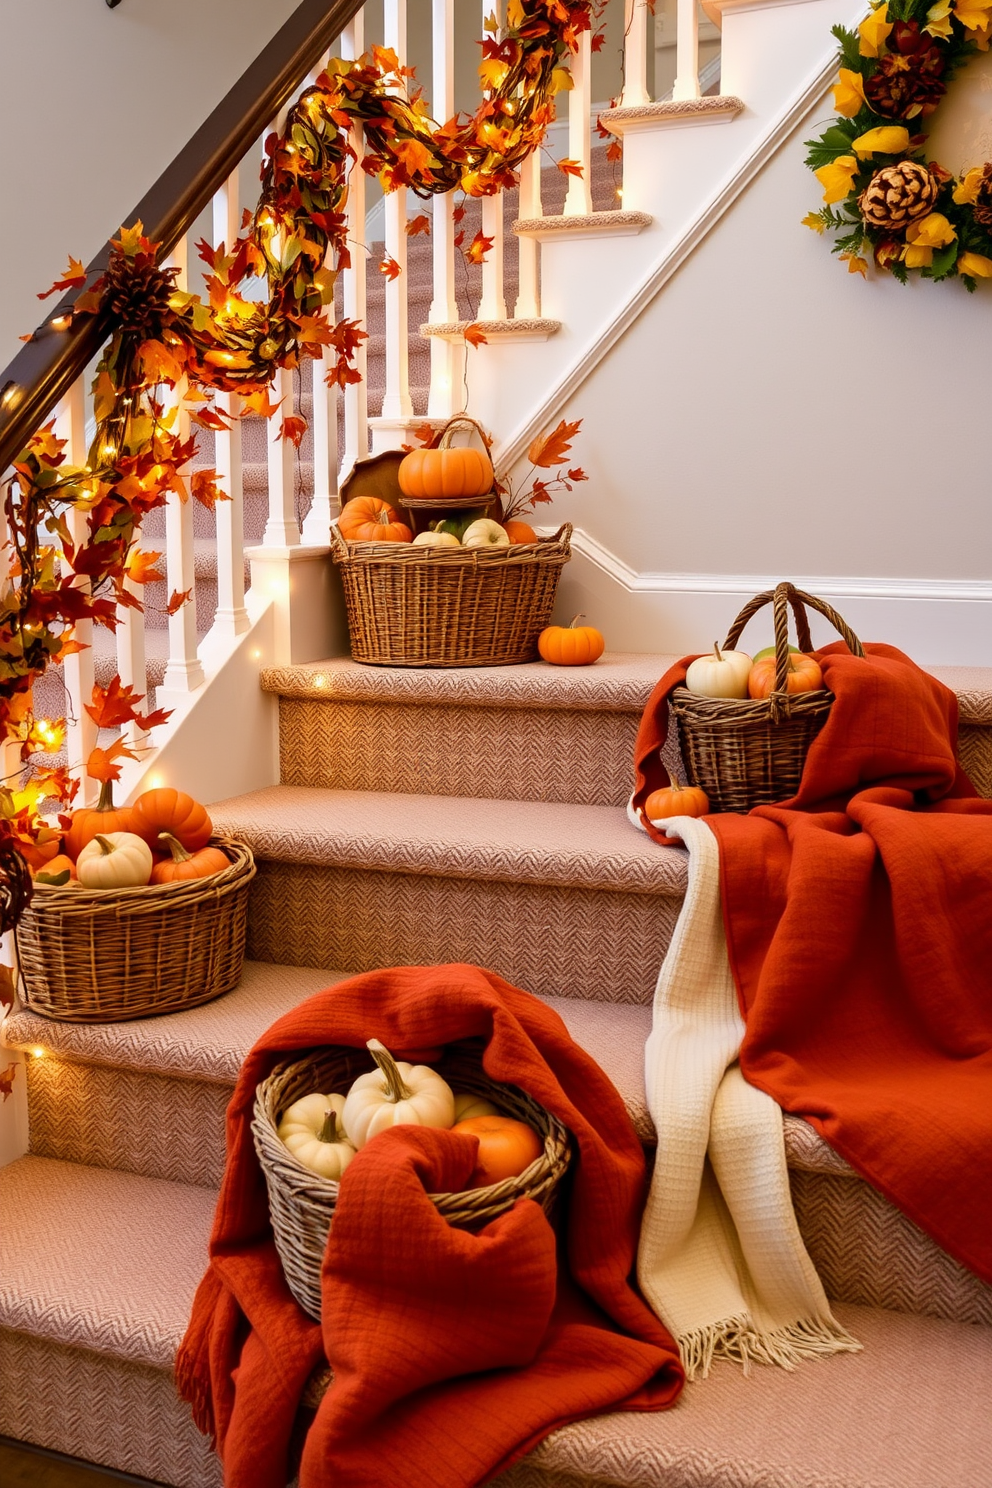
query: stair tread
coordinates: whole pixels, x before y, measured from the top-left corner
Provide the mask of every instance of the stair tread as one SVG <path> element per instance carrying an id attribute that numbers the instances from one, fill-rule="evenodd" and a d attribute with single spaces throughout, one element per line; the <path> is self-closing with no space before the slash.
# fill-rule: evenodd
<path id="1" fill-rule="evenodd" d="M 210 805 L 216 831 L 246 841 L 261 860 L 519 883 L 523 882 L 682 897 L 687 879 L 687 856 L 681 846 L 663 849 L 632 827 L 623 808 L 469 797 L 452 797 L 276 785 Z"/>
<path id="2" fill-rule="evenodd" d="M 0 1326 L 57 1343 L 94 1351 L 139 1365 L 170 1369 L 188 1318 L 194 1292 L 204 1270 L 217 1194 L 208 1189 L 28 1155 L 0 1169 L 0 1208 L 5 1218 L 0 1230 Z"/>
<path id="3" fill-rule="evenodd" d="M 616 1413 L 564 1426 L 534 1450 L 528 1464 L 543 1474 L 642 1488 L 663 1488 L 690 1482 L 728 1488 L 960 1488 L 988 1488 L 992 1481 L 985 1404 L 992 1389 L 992 1329 L 838 1303 L 836 1316 L 865 1345 L 863 1352 L 810 1361 L 794 1372 L 759 1366 L 746 1378 L 736 1366 L 719 1364 L 707 1381 L 688 1387 L 673 1410 L 660 1413 Z M 28 1156 L 0 1170 L 0 1197 L 6 1222 L 0 1235 L 0 1325 L 57 1345 L 95 1352 L 131 1365 L 170 1371 L 206 1259 L 215 1198 L 208 1190 Z"/>

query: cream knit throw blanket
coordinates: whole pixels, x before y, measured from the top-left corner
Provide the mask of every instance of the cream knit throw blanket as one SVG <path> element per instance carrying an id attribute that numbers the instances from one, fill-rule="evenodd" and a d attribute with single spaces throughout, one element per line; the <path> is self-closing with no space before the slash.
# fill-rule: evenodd
<path id="1" fill-rule="evenodd" d="M 646 1046 L 646 1096 L 658 1135 L 657 1156 L 639 1244 L 638 1279 L 646 1299 L 677 1340 L 688 1379 L 705 1378 L 715 1357 L 740 1361 L 746 1373 L 752 1360 L 792 1368 L 803 1358 L 861 1347 L 833 1320 L 823 1288 L 803 1244 L 792 1207 L 785 1155 L 781 1110 L 769 1096 L 744 1082 L 737 1059 L 744 1030 L 727 953 L 721 908 L 718 841 L 706 823 L 682 816 L 662 823 L 669 835 L 681 837 L 690 854 L 688 891 L 655 990 L 652 1031 Z"/>

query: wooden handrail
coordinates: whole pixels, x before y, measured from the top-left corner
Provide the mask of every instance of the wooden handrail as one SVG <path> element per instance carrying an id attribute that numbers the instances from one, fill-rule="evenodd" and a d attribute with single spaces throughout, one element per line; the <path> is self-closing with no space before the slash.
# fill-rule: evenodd
<path id="1" fill-rule="evenodd" d="M 125 226 L 141 219 L 147 237 L 161 244 L 160 257 L 166 256 L 187 231 L 238 162 L 245 156 L 268 123 L 275 118 L 334 40 L 363 6 L 364 0 L 304 0 L 127 217 Z M 114 330 L 110 316 L 81 315 L 64 329 L 55 328 L 70 312 L 81 289 L 66 294 L 35 331 L 34 336 L 0 374 L 0 473 L 9 465 Z M 89 284 L 104 272 L 110 252 L 109 240 L 86 268 Z"/>

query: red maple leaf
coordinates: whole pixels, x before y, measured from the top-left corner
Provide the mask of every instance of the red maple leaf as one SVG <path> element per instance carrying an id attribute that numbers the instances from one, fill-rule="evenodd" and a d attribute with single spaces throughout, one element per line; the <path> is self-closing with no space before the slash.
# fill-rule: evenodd
<path id="1" fill-rule="evenodd" d="M 465 257 L 471 263 L 480 264 L 484 262 L 494 243 L 494 238 L 484 236 L 481 231 L 476 233 L 470 245 L 465 251 Z"/>
<path id="2" fill-rule="evenodd" d="M 534 439 L 528 451 L 528 459 L 532 465 L 544 468 L 549 468 L 564 461 L 571 448 L 571 442 L 579 431 L 582 423 L 581 419 L 571 423 L 562 420 L 556 428 L 548 434 Z"/>
<path id="3" fill-rule="evenodd" d="M 431 228 L 430 220 L 425 214 L 421 214 L 407 222 L 405 231 L 408 236 L 415 236 L 419 234 L 430 236 Z"/>
<path id="4" fill-rule="evenodd" d="M 189 600 L 193 592 L 192 587 L 185 591 L 173 590 L 166 607 L 166 613 L 170 617 L 177 613 Z"/>
<path id="5" fill-rule="evenodd" d="M 67 269 L 61 279 L 57 279 L 48 290 L 36 296 L 41 300 L 46 299 L 57 291 L 80 287 L 86 283 L 87 271 L 81 261 L 75 260 L 70 254 Z"/>
<path id="6" fill-rule="evenodd" d="M 135 705 L 144 699 L 144 694 L 136 694 L 131 686 L 124 687 L 118 674 L 114 674 L 106 688 L 97 683 L 92 688 L 92 704 L 84 705 L 86 711 L 100 729 L 110 729 L 134 720 L 136 716 Z"/>
<path id="7" fill-rule="evenodd" d="M 384 277 L 391 281 L 396 279 L 402 271 L 400 266 L 392 256 L 387 251 L 378 266 L 379 271 Z"/>
<path id="8" fill-rule="evenodd" d="M 282 420 L 277 440 L 287 439 L 292 442 L 295 448 L 299 449 L 308 427 L 306 419 L 297 415 L 288 415 Z"/>
<path id="9" fill-rule="evenodd" d="M 487 343 L 487 338 L 477 323 L 472 323 L 464 328 L 463 334 L 465 342 L 474 348 Z"/>

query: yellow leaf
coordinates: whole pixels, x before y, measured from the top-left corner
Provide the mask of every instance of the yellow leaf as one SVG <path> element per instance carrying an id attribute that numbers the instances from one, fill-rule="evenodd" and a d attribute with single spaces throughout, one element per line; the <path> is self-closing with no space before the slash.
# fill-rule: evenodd
<path id="1" fill-rule="evenodd" d="M 931 212 L 921 219 L 910 224 L 906 232 L 907 243 L 918 246 L 937 248 L 948 246 L 957 236 L 956 231 L 944 215 L 936 212 Z"/>
<path id="2" fill-rule="evenodd" d="M 992 259 L 983 255 L 967 251 L 959 255 L 957 266 L 960 273 L 973 277 L 992 278 Z"/>
<path id="3" fill-rule="evenodd" d="M 902 126 L 880 126 L 867 131 L 854 140 L 852 147 L 856 155 L 862 159 L 871 157 L 874 153 L 893 154 L 901 154 L 908 150 L 910 137 L 907 129 Z"/>
<path id="4" fill-rule="evenodd" d="M 825 225 L 819 213 L 814 212 L 810 212 L 801 220 L 801 224 L 821 234 L 825 231 Z"/>
<path id="5" fill-rule="evenodd" d="M 858 170 L 858 163 L 854 156 L 846 155 L 840 157 L 833 162 L 817 169 L 814 173 L 824 187 L 824 202 L 829 205 L 844 200 L 851 192 L 853 180 Z"/>
<path id="6" fill-rule="evenodd" d="M 833 88 L 835 110 L 840 115 L 847 118 L 853 118 L 866 104 L 862 74 L 842 67 L 839 72 L 839 81 Z"/>
<path id="7" fill-rule="evenodd" d="M 893 22 L 888 19 L 887 4 L 881 4 L 858 27 L 860 42 L 860 56 L 871 58 L 878 57 L 893 27 Z"/>
<path id="8" fill-rule="evenodd" d="M 953 192 L 953 200 L 958 205 L 973 204 L 978 200 L 978 196 L 982 185 L 984 172 L 980 166 L 967 172 Z"/>

